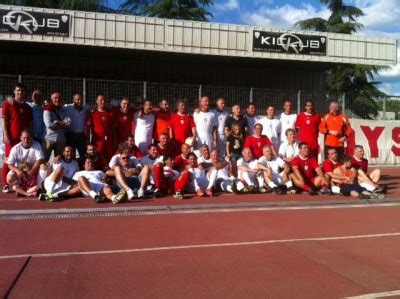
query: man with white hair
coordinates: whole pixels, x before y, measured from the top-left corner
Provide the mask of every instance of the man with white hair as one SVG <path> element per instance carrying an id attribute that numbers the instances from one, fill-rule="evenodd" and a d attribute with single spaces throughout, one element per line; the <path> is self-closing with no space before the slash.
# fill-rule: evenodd
<path id="1" fill-rule="evenodd" d="M 249 193 L 255 191 L 256 188 L 257 178 L 259 174 L 259 171 L 257 167 L 257 160 L 253 158 L 252 152 L 250 148 L 244 148 L 242 152 L 242 157 L 237 161 L 238 173 L 238 179 L 243 182 L 245 182 L 247 186 L 244 188 L 243 193 Z M 236 188 L 241 192 L 240 183 L 236 184 Z"/>
<path id="2" fill-rule="evenodd" d="M 207 96 L 203 96 L 200 101 L 200 108 L 199 112 L 194 112 L 194 120 L 196 125 L 198 144 L 205 144 L 211 149 L 217 148 L 218 142 L 218 119 L 214 113 L 210 111 L 210 98 Z"/>

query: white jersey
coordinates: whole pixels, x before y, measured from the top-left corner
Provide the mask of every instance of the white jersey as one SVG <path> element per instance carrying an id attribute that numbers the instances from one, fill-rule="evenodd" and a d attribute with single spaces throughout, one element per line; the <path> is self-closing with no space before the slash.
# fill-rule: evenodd
<path id="1" fill-rule="evenodd" d="M 152 165 L 163 161 L 163 156 L 160 156 L 154 159 L 150 158 L 150 156 L 148 155 L 145 156 L 140 159 L 141 166 L 142 165 Z"/>
<path id="2" fill-rule="evenodd" d="M 239 179 L 241 177 L 243 172 L 247 172 L 241 170 L 240 167 L 241 166 L 252 169 L 256 170 L 257 168 L 257 160 L 255 159 L 253 159 L 249 161 L 245 161 L 244 158 L 240 158 L 237 162 L 238 171 L 238 175 Z"/>
<path id="3" fill-rule="evenodd" d="M 248 131 L 247 136 L 255 135 L 254 134 L 254 125 L 259 123 L 260 119 L 258 116 L 250 116 L 246 114 L 245 113 L 245 117 L 247 121 L 248 125 Z"/>
<path id="4" fill-rule="evenodd" d="M 164 176 L 168 178 L 168 179 L 172 179 L 174 181 L 179 178 L 179 172 L 167 166 L 164 166 L 163 169 Z"/>
<path id="5" fill-rule="evenodd" d="M 208 145 L 210 151 L 213 147 L 213 133 L 214 127 L 218 127 L 218 119 L 214 113 L 210 111 L 206 112 L 201 111 L 197 113 L 194 113 L 194 120 L 196 127 L 197 133 L 197 137 L 198 145 L 204 144 Z"/>
<path id="6" fill-rule="evenodd" d="M 97 193 L 99 193 L 106 185 L 104 182 L 105 174 L 104 172 L 96 170 L 90 171 L 83 170 L 83 171 L 76 172 L 74 176 L 73 175 L 73 179 L 77 181 L 82 176 L 86 177 L 90 184 L 93 191 Z M 87 196 L 90 195 L 87 193 L 82 191 L 83 194 Z"/>
<path id="7" fill-rule="evenodd" d="M 202 156 L 199 156 L 197 159 L 198 166 L 199 165 L 203 163 L 211 163 L 211 159 L 209 158 L 210 159 L 206 159 Z M 212 166 L 208 167 L 204 170 L 206 170 L 206 173 L 210 168 Z"/>
<path id="8" fill-rule="evenodd" d="M 134 134 L 135 138 L 135 143 L 141 151 L 142 153 L 146 153 L 148 149 L 147 148 L 148 145 L 151 144 L 153 135 L 153 130 L 155 122 L 155 116 L 153 113 L 145 114 L 142 113 L 140 117 L 139 116 L 139 112 L 135 112 L 133 120 L 135 124 L 135 130 Z"/>
<path id="9" fill-rule="evenodd" d="M 43 160 L 44 159 L 44 155 L 41 146 L 38 142 L 34 141 L 32 141 L 31 147 L 27 148 L 23 147 L 21 142 L 12 147 L 8 158 L 8 162 L 7 163 L 16 166 L 14 167 L 18 167 L 18 164 L 22 162 L 26 162 L 32 165 L 37 161 L 39 160 Z"/>
<path id="10" fill-rule="evenodd" d="M 283 111 L 280 115 L 279 119 L 281 123 L 281 135 L 280 137 L 281 143 L 287 140 L 286 135 L 286 130 L 290 128 L 291 129 L 295 129 L 295 123 L 297 118 L 297 114 L 291 113 L 293 114 L 285 114 Z"/>
<path id="11" fill-rule="evenodd" d="M 279 145 L 279 135 L 281 132 L 281 123 L 278 119 L 274 118 L 275 119 L 270 119 L 266 117 L 265 117 L 260 120 L 260 122 L 263 126 L 263 129 L 262 134 L 267 136 L 271 141 L 275 149 L 278 149 Z"/>
<path id="12" fill-rule="evenodd" d="M 263 156 L 262 157 L 258 159 L 257 163 L 263 164 L 265 166 L 271 169 L 272 173 L 274 174 L 278 174 L 280 173 L 279 168 L 282 168 L 285 164 L 285 163 L 281 158 L 277 157 L 275 157 L 271 160 L 270 161 L 268 160 Z"/>
<path id="13" fill-rule="evenodd" d="M 225 135 L 224 132 L 225 125 L 226 119 L 230 116 L 229 112 L 225 110 L 221 111 L 216 110 L 218 109 L 213 109 L 212 112 L 215 116 L 217 118 L 218 126 L 218 134 L 221 135 Z"/>
<path id="14" fill-rule="evenodd" d="M 126 166 L 130 168 L 142 167 L 142 166 L 137 158 L 132 156 L 129 160 L 129 164 Z M 111 159 L 109 163 L 109 167 L 111 168 L 116 165 L 120 165 L 120 154 L 115 154 Z"/>
<path id="15" fill-rule="evenodd" d="M 298 155 L 299 151 L 299 146 L 298 148 L 299 143 L 297 141 L 293 144 L 290 144 L 286 141 L 285 141 L 280 145 L 279 149 L 278 154 L 280 157 L 288 158 L 292 158 Z"/>
<path id="16" fill-rule="evenodd" d="M 54 163 L 52 166 L 53 171 L 60 167 L 64 167 L 62 168 L 64 169 L 63 176 L 68 178 L 72 178 L 75 173 L 79 170 L 79 166 L 77 161 L 75 160 L 70 161 L 72 162 L 67 162 L 63 160 L 61 160 L 60 163 Z"/>

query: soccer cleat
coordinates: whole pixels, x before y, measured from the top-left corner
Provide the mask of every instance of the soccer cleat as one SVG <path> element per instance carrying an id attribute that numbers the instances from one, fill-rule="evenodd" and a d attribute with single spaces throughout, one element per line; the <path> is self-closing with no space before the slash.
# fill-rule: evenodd
<path id="1" fill-rule="evenodd" d="M 53 202 L 57 200 L 57 199 L 53 193 L 49 192 L 47 192 L 46 195 L 46 201 Z"/>
<path id="2" fill-rule="evenodd" d="M 383 187 L 380 186 L 376 187 L 373 191 L 373 193 L 385 193 L 385 189 Z"/>
<path id="3" fill-rule="evenodd" d="M 261 187 L 257 190 L 262 194 L 267 193 L 267 189 L 263 186 L 264 187 Z"/>
<path id="4" fill-rule="evenodd" d="M 332 195 L 332 193 L 330 189 L 326 187 L 324 187 L 320 189 L 320 192 L 319 190 L 320 195 Z"/>
<path id="5" fill-rule="evenodd" d="M 308 190 L 308 194 L 312 196 L 317 195 L 318 195 L 318 191 L 315 190 L 311 188 Z"/>
<path id="6" fill-rule="evenodd" d="M 287 189 L 287 194 L 296 194 L 297 192 L 296 188 L 292 186 L 293 187 L 291 187 Z"/>
<path id="7" fill-rule="evenodd" d="M 145 194 L 145 191 L 143 189 L 139 189 L 137 193 L 137 197 L 140 198 L 144 198 Z"/>
<path id="8" fill-rule="evenodd" d="M 10 193 L 11 192 L 9 186 L 8 185 L 4 185 L 2 188 L 2 192 L 5 193 Z"/>
<path id="9" fill-rule="evenodd" d="M 97 203 L 99 203 L 103 202 L 103 201 L 102 197 L 98 194 L 94 197 L 94 201 Z"/>
<path id="10" fill-rule="evenodd" d="M 358 196 L 358 199 L 370 199 L 370 195 L 362 193 L 361 192 Z"/>
<path id="11" fill-rule="evenodd" d="M 385 194 L 373 192 L 370 197 L 370 199 L 381 200 L 385 199 L 386 198 Z"/>
<path id="12" fill-rule="evenodd" d="M 237 181 L 235 178 L 232 182 L 232 191 L 234 194 L 238 194 L 239 192 L 237 188 Z"/>
<path id="13" fill-rule="evenodd" d="M 174 199 L 176 199 L 180 200 L 184 198 L 184 196 L 182 192 L 181 191 L 177 191 L 173 196 Z"/>
<path id="14" fill-rule="evenodd" d="M 113 204 L 116 204 L 120 202 L 126 198 L 126 191 L 122 189 L 114 196 L 113 196 L 112 200 Z"/>
<path id="15" fill-rule="evenodd" d="M 163 196 L 163 194 L 160 189 L 158 189 L 156 188 L 153 193 L 153 198 L 158 198 Z"/>

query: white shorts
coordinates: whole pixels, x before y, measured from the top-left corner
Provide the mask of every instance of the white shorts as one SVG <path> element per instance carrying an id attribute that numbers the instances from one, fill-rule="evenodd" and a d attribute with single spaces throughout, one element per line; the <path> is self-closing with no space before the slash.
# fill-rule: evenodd
<path id="1" fill-rule="evenodd" d="M 98 194 L 106 185 L 105 183 L 93 183 L 89 182 L 92 190 Z M 89 196 L 89 193 L 87 193 L 83 191 L 82 190 L 82 194 L 86 196 Z"/>
<path id="2" fill-rule="evenodd" d="M 70 190 L 72 187 L 73 186 L 61 180 L 60 181 L 56 183 L 52 192 L 53 194 L 57 194 Z M 48 191 L 50 190 L 51 179 L 51 175 L 44 180 L 44 186 L 47 192 Z"/>

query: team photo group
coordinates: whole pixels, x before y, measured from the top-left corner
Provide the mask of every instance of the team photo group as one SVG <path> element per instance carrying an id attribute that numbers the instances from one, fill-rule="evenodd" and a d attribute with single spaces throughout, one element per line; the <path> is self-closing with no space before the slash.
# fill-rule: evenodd
<path id="1" fill-rule="evenodd" d="M 285 100 L 282 107 L 257 107 L 253 102 L 244 107 L 237 105 L 226 107 L 224 98 L 211 99 L 205 95 L 200 99 L 192 114 L 188 113 L 186 100 L 178 100 L 175 107 L 170 107 L 168 99 L 162 99 L 156 104 L 146 98 L 140 107 L 131 107 L 130 98 L 120 98 L 118 107 L 110 108 L 108 99 L 103 95 L 97 95 L 94 108 L 85 106 L 82 93 L 74 93 L 70 101 L 57 91 L 52 93 L 50 99 L 44 99 L 39 89 L 28 95 L 23 84 L 16 84 L 12 95 L 5 100 L 2 107 L 4 152 L 5 156 L 2 171 L 2 189 L 4 193 L 15 192 L 17 197 L 37 197 L 41 200 L 56 201 L 85 196 L 92 197 L 96 203 L 110 201 L 115 204 L 127 200 L 138 200 L 172 195 L 175 199 L 182 199 L 187 195 L 192 195 L 212 197 L 217 193 L 225 192 L 239 194 L 262 193 L 267 197 L 271 193 L 280 195 L 306 192 L 310 195 L 330 195 L 337 194 L 364 199 L 384 199 L 386 188 L 380 184 L 380 169 L 369 170 L 362 145 L 356 145 L 351 154 L 345 150 L 346 140 L 353 132 L 349 119 L 342 111 L 339 101 L 331 101 L 327 106 L 327 114 L 320 115 L 314 111 L 313 98 L 304 102 L 302 113 L 294 114 L 291 99 Z M 319 134 L 324 135 L 323 144 L 319 144 Z M 319 153 L 324 159 L 318 163 Z"/>

